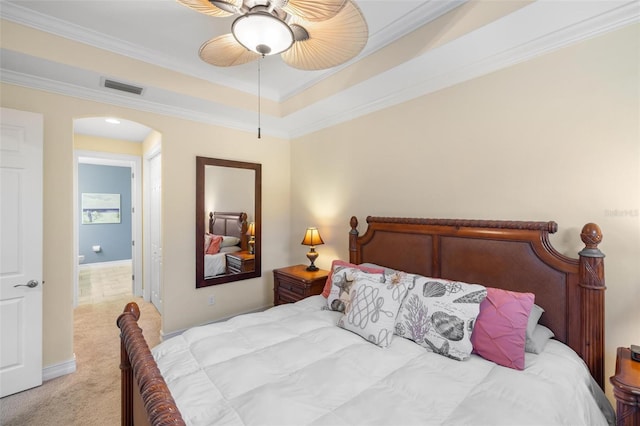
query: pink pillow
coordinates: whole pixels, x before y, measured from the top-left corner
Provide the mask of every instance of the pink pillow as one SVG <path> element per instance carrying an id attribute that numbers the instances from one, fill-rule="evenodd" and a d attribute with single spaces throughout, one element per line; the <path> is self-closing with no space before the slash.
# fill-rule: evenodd
<path id="1" fill-rule="evenodd" d="M 220 247 L 224 237 L 216 235 L 212 235 L 210 244 L 206 251 L 206 254 L 216 254 L 220 251 Z"/>
<path id="2" fill-rule="evenodd" d="M 332 285 L 332 278 L 333 272 L 337 266 L 356 268 L 362 271 L 370 273 L 384 273 L 384 268 L 378 268 L 352 264 L 348 262 L 340 260 L 333 260 L 331 268 L 331 272 L 328 277 L 325 284 L 324 288 L 321 294 L 327 299 L 331 291 Z"/>
<path id="3" fill-rule="evenodd" d="M 526 334 L 528 318 L 534 302 L 535 295 L 531 293 L 521 293 L 487 287 L 487 296 L 480 305 L 480 312 L 476 320 L 471 338 L 474 352 L 486 359 L 503 366 L 519 370 L 524 370 Z"/>

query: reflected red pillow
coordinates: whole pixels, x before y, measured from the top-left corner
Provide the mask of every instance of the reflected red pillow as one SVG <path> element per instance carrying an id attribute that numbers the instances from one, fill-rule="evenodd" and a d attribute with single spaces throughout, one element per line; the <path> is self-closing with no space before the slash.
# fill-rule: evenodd
<path id="1" fill-rule="evenodd" d="M 212 235 L 211 237 L 211 241 L 205 253 L 208 254 L 216 254 L 220 251 L 220 247 L 224 237 L 216 235 Z"/>

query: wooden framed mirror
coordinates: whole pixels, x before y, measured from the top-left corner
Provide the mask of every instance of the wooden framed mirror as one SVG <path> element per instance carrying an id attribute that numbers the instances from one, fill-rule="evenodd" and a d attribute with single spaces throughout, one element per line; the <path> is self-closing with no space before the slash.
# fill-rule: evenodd
<path id="1" fill-rule="evenodd" d="M 196 265 L 196 288 L 226 283 L 261 276 L 261 164 L 197 156 L 196 161 L 196 241 L 195 247 Z"/>

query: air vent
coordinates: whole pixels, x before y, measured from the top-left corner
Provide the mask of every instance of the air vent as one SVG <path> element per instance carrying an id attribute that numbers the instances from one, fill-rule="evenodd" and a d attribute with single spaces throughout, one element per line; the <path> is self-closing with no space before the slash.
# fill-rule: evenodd
<path id="1" fill-rule="evenodd" d="M 108 79 L 104 79 L 104 87 L 121 91 L 138 95 L 141 95 L 144 89 L 140 87 L 135 86 L 120 82 Z"/>

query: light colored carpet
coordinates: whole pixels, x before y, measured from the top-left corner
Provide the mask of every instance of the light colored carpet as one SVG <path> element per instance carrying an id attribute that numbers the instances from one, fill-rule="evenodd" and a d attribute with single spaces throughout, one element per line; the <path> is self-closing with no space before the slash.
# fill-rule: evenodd
<path id="1" fill-rule="evenodd" d="M 74 312 L 74 349 L 76 356 L 77 368 L 76 372 L 45 382 L 42 386 L 0 399 L 0 424 L 4 426 L 89 425 L 115 426 L 120 424 L 120 373 L 119 366 L 120 354 L 119 331 L 116 325 L 116 320 L 126 304 L 131 301 L 138 303 L 141 313 L 139 324 L 150 347 L 159 344 L 160 316 L 153 305 L 133 296 L 121 296 L 116 299 L 97 304 L 80 305 Z"/>

